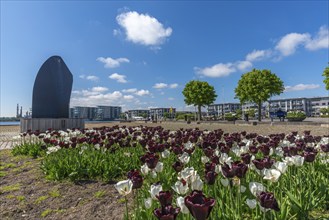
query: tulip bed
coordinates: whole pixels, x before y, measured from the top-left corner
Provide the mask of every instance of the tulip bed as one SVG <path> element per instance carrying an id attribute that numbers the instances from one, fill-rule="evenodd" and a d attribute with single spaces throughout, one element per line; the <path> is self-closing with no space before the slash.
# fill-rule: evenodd
<path id="1" fill-rule="evenodd" d="M 309 130 L 301 134 L 294 132 L 287 134 L 274 134 L 267 136 L 262 136 L 255 133 L 225 133 L 221 130 L 205 131 L 194 129 L 171 131 L 158 127 L 124 127 L 114 126 L 90 130 L 48 131 L 44 133 L 28 132 L 17 137 L 22 142 L 13 148 L 13 154 L 27 154 L 35 157 L 42 156 L 41 168 L 48 179 L 55 180 L 69 179 L 73 181 L 84 179 L 100 179 L 104 181 L 117 180 L 116 189 L 126 200 L 133 199 L 133 207 L 128 208 L 127 203 L 125 219 L 248 219 L 329 219 L 329 136 L 312 136 Z M 133 193 L 133 198 L 127 195 Z"/>

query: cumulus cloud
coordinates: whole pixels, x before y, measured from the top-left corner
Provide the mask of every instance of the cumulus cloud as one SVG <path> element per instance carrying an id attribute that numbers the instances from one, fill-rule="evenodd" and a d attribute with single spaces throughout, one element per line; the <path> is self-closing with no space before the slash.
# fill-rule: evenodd
<path id="1" fill-rule="evenodd" d="M 165 28 L 162 23 L 161 23 L 155 18 L 147 14 L 140 14 L 134 10 L 129 12 L 125 12 L 120 14 L 116 17 L 117 22 L 123 29 L 126 35 L 126 39 L 134 43 L 149 46 L 157 46 L 163 44 L 168 37 L 172 34 L 172 27 Z M 119 31 L 115 31 L 116 35 Z"/>
<path id="2" fill-rule="evenodd" d="M 241 71 L 244 71 L 251 68 L 253 64 L 251 62 L 247 61 L 239 61 L 235 63 L 236 68 Z"/>
<path id="3" fill-rule="evenodd" d="M 253 50 L 252 52 L 246 55 L 246 61 L 253 62 L 253 61 L 257 61 L 261 60 L 270 56 L 271 52 L 270 50 Z"/>
<path id="4" fill-rule="evenodd" d="M 127 93 L 134 93 L 138 90 L 135 88 L 131 88 L 129 89 L 123 89 L 122 92 Z"/>
<path id="5" fill-rule="evenodd" d="M 225 63 L 227 64 L 222 63 L 218 63 L 210 67 L 200 68 L 196 67 L 194 68 L 197 73 L 204 76 L 216 78 L 214 77 L 222 77 L 227 76 L 236 71 L 236 70 L 233 64 L 231 63 Z"/>
<path id="6" fill-rule="evenodd" d="M 98 87 L 94 87 L 90 90 L 93 92 L 101 93 L 109 90 L 107 89 L 109 88 L 99 86 Z"/>
<path id="7" fill-rule="evenodd" d="M 99 77 L 92 75 L 88 75 L 90 76 L 86 76 L 86 79 L 92 81 L 98 81 L 99 79 Z"/>
<path id="8" fill-rule="evenodd" d="M 313 50 L 324 49 L 329 48 L 329 31 L 328 27 L 324 26 L 322 26 L 316 36 L 307 42 L 306 46 L 306 49 Z"/>
<path id="9" fill-rule="evenodd" d="M 125 79 L 126 77 L 125 75 L 121 75 L 117 73 L 114 73 L 110 75 L 109 78 L 115 80 L 120 83 L 127 83 L 127 80 Z"/>
<path id="10" fill-rule="evenodd" d="M 123 97 L 124 99 L 130 101 L 128 100 L 133 100 L 134 98 L 134 96 L 130 95 L 124 95 Z"/>
<path id="11" fill-rule="evenodd" d="M 178 87 L 178 84 L 176 83 L 172 83 L 174 84 L 170 84 L 169 87 L 169 88 L 173 89 Z"/>
<path id="12" fill-rule="evenodd" d="M 316 89 L 320 87 L 320 85 L 316 84 L 298 84 L 294 86 L 286 86 L 285 88 L 285 92 L 295 91 L 299 91 L 306 90 Z"/>
<path id="13" fill-rule="evenodd" d="M 134 93 L 135 94 L 139 96 L 149 95 L 151 93 L 147 90 L 141 89 L 143 90 L 139 90 Z"/>
<path id="14" fill-rule="evenodd" d="M 304 45 L 310 40 L 310 34 L 306 33 L 302 34 L 296 33 L 290 33 L 281 38 L 279 42 L 277 44 L 275 48 L 277 50 L 284 56 L 288 56 L 294 54 L 296 50 L 299 46 Z"/>
<path id="15" fill-rule="evenodd" d="M 168 84 L 164 83 L 157 83 L 152 87 L 156 89 L 161 89 L 169 87 L 168 86 Z"/>
<path id="16" fill-rule="evenodd" d="M 113 68 L 118 67 L 122 64 L 120 63 L 129 63 L 130 61 L 129 59 L 125 58 L 120 58 L 114 59 L 110 57 L 105 58 L 103 57 L 98 57 L 96 60 L 102 63 L 103 63 L 105 68 Z"/>

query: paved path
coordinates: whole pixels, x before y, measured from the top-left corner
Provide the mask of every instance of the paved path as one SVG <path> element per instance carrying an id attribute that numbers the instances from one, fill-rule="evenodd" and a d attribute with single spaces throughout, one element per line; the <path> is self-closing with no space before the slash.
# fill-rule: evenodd
<path id="1" fill-rule="evenodd" d="M 1 132 L 0 135 L 0 150 L 3 149 L 9 149 L 13 147 L 15 145 L 16 141 L 12 139 L 14 138 L 13 137 L 18 135 L 18 133 L 16 132 Z"/>

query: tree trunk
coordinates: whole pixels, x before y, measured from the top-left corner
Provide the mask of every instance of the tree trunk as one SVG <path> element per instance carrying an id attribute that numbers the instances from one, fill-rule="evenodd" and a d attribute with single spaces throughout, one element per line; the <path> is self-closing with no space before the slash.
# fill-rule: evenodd
<path id="1" fill-rule="evenodd" d="M 201 105 L 198 105 L 198 120 L 200 123 L 201 119 Z"/>
<path id="2" fill-rule="evenodd" d="M 261 120 L 261 118 L 262 114 L 261 116 L 261 110 L 262 104 L 260 101 L 258 104 L 258 120 L 260 123 Z"/>

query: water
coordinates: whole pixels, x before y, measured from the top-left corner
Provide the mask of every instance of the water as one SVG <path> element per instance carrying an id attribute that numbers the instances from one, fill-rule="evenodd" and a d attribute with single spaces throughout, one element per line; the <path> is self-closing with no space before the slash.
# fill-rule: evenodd
<path id="1" fill-rule="evenodd" d="M 0 126 L 5 125 L 20 125 L 20 122 L 18 121 L 0 121 Z"/>

